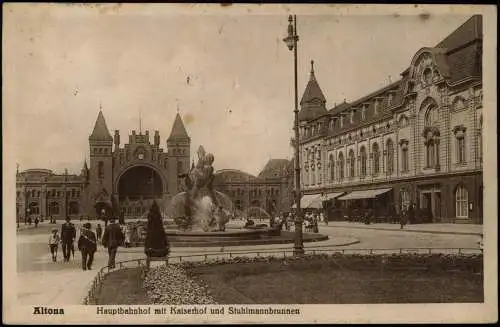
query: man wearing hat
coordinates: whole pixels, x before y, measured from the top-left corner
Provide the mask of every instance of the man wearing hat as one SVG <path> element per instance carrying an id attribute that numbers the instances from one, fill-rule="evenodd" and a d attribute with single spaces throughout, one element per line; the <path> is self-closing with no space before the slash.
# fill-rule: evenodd
<path id="1" fill-rule="evenodd" d="M 61 236 L 62 246 L 64 261 L 68 262 L 70 258 L 71 252 L 76 236 L 76 230 L 75 226 L 71 223 L 70 218 L 71 217 L 66 217 L 66 222 L 62 225 L 61 230 Z"/>
<path id="2" fill-rule="evenodd" d="M 80 237 L 78 241 L 78 249 L 80 250 L 82 257 L 82 270 L 90 270 L 94 258 L 94 254 L 97 249 L 97 244 L 96 237 L 95 233 L 91 229 L 91 223 L 84 223 L 81 229 Z"/>
<path id="3" fill-rule="evenodd" d="M 109 257 L 108 262 L 108 268 L 115 268 L 115 260 L 116 254 L 118 247 L 123 245 L 124 241 L 124 236 L 120 226 L 116 223 L 116 219 L 113 217 L 109 219 L 109 224 L 105 228 L 103 236 L 102 241 L 103 246 L 107 248 Z"/>

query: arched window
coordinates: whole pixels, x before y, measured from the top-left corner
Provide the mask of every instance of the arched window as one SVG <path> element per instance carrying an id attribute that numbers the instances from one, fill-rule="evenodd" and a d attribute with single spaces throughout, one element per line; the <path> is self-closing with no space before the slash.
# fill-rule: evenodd
<path id="1" fill-rule="evenodd" d="M 378 175 L 380 171 L 380 156 L 379 147 L 377 143 L 374 143 L 372 147 L 373 165 L 373 175 Z"/>
<path id="2" fill-rule="evenodd" d="M 103 161 L 99 161 L 98 164 L 98 178 L 104 178 L 104 163 Z"/>
<path id="3" fill-rule="evenodd" d="M 361 166 L 360 173 L 362 177 L 366 176 L 367 168 L 367 156 L 366 149 L 363 145 L 360 150 L 360 156 Z"/>
<path id="4" fill-rule="evenodd" d="M 39 213 L 39 206 L 37 202 L 33 202 L 29 204 L 29 214 L 36 215 L 40 214 Z"/>
<path id="5" fill-rule="evenodd" d="M 389 139 L 386 144 L 387 154 L 387 172 L 388 174 L 392 174 L 394 170 L 394 147 L 393 143 L 391 139 Z"/>
<path id="6" fill-rule="evenodd" d="M 431 105 L 427 110 L 425 117 L 425 126 L 436 126 L 438 122 L 439 119 L 438 114 L 438 109 L 435 105 Z"/>
<path id="7" fill-rule="evenodd" d="M 350 170 L 349 175 L 352 179 L 355 175 L 355 157 L 354 152 L 355 151 L 351 150 L 349 152 L 349 164 Z"/>
<path id="8" fill-rule="evenodd" d="M 59 215 L 60 213 L 60 208 L 59 203 L 55 202 L 51 202 L 49 205 L 48 210 L 49 211 L 48 214 L 51 215 Z"/>
<path id="9" fill-rule="evenodd" d="M 466 189 L 466 188 L 461 185 L 459 185 L 456 190 L 455 194 L 456 210 L 456 217 L 459 218 L 468 218 L 468 193 Z"/>
<path id="10" fill-rule="evenodd" d="M 69 203 L 69 214 L 72 215 L 77 215 L 79 212 L 79 206 L 77 202 L 73 201 Z"/>
<path id="11" fill-rule="evenodd" d="M 409 171 L 409 160 L 408 143 L 406 140 L 402 140 L 401 145 L 401 170 L 402 172 L 406 172 Z"/>
<path id="12" fill-rule="evenodd" d="M 334 181 L 335 173 L 335 162 L 333 154 L 332 153 L 329 157 L 330 173 L 330 181 Z"/>
<path id="13" fill-rule="evenodd" d="M 342 152 L 340 152 L 338 162 L 339 174 L 339 178 L 342 179 L 344 178 L 344 157 Z"/>

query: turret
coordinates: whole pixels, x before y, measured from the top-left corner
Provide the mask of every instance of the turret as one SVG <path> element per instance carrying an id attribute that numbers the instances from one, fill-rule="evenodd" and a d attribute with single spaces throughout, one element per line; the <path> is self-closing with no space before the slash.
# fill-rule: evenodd
<path id="1" fill-rule="evenodd" d="M 156 130 L 154 136 L 154 145 L 158 147 L 160 146 L 160 135 L 158 130 Z"/>
<path id="2" fill-rule="evenodd" d="M 120 137 L 119 130 L 115 130 L 114 135 L 114 139 L 115 151 L 119 149 L 120 145 Z"/>
<path id="3" fill-rule="evenodd" d="M 306 87 L 300 103 L 301 108 L 299 114 L 299 121 L 308 121 L 314 119 L 327 113 L 326 106 L 326 100 L 324 95 L 316 79 L 314 69 L 314 61 L 311 61 L 311 65 L 310 78 Z"/>

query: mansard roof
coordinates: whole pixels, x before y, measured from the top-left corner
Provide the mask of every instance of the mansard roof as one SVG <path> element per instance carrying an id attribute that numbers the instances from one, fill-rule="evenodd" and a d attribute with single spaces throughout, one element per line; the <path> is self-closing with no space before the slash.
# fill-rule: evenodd
<path id="1" fill-rule="evenodd" d="M 290 168 L 290 160 L 286 159 L 270 159 L 259 174 L 257 178 L 276 178 L 283 177 L 287 176 Z"/>

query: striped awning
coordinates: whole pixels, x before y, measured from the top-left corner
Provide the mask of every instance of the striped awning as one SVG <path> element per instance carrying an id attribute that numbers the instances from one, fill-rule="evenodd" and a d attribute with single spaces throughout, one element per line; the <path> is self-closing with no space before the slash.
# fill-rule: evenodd
<path id="1" fill-rule="evenodd" d="M 348 200 L 363 199 L 367 199 L 374 198 L 391 190 L 393 189 L 391 188 L 384 188 L 382 189 L 363 190 L 361 191 L 354 191 L 338 198 L 340 200 Z"/>

